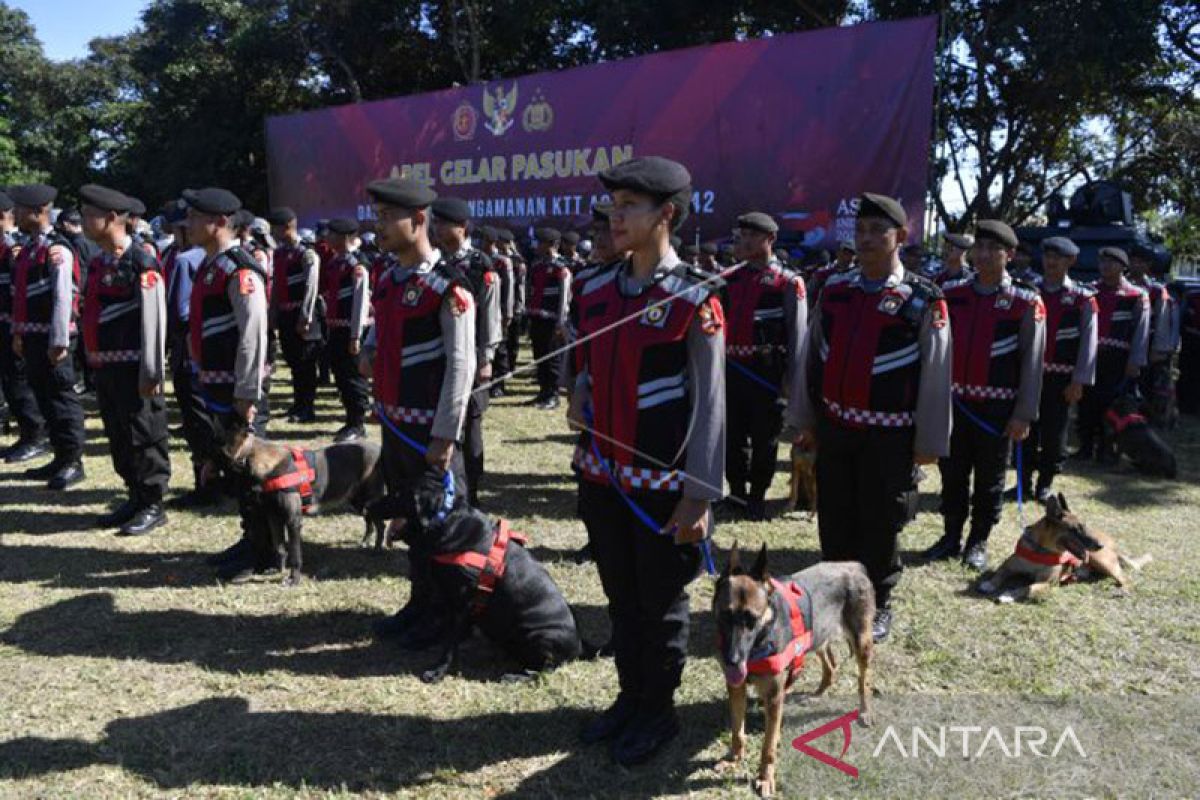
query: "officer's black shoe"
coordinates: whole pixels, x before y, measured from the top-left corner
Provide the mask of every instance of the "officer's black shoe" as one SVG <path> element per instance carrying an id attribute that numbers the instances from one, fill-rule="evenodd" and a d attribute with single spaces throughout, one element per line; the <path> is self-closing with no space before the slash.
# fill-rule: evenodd
<path id="1" fill-rule="evenodd" d="M 579 736 L 581 742 L 586 745 L 590 745 L 603 741 L 610 740 L 619 735 L 636 715 L 636 700 L 626 694 L 621 693 L 610 707 L 586 724 L 581 730 Z"/>
<path id="2" fill-rule="evenodd" d="M 538 394 L 532 399 L 526 402 L 525 405 L 539 407 L 545 402 L 547 398 L 543 395 Z"/>
<path id="3" fill-rule="evenodd" d="M 47 483 L 47 488 L 57 491 L 63 490 L 84 480 L 86 476 L 83 466 L 80 461 L 75 461 L 64 466 L 58 471 L 54 475 Z"/>
<path id="4" fill-rule="evenodd" d="M 1014 502 L 1018 499 L 1018 493 L 1017 486 L 1013 486 L 1003 492 L 1003 498 L 1005 501 Z M 1021 498 L 1026 499 L 1032 498 L 1033 494 L 1031 486 L 1026 485 L 1021 487 Z"/>
<path id="5" fill-rule="evenodd" d="M 105 529 L 119 527 L 135 517 L 139 509 L 139 503 L 132 497 L 122 502 L 116 509 L 97 518 L 96 527 Z"/>
<path id="6" fill-rule="evenodd" d="M 243 538 L 224 550 L 206 557 L 205 562 L 211 566 L 219 566 L 235 560 L 241 560 L 249 554 L 250 548 L 249 541 Z"/>
<path id="7" fill-rule="evenodd" d="M 546 399 L 537 405 L 537 408 L 544 410 L 551 410 L 556 409 L 560 406 L 560 401 L 557 394 Z"/>
<path id="8" fill-rule="evenodd" d="M 25 477 L 37 480 L 43 480 L 48 479 L 57 474 L 64 465 L 57 457 L 49 462 L 41 466 L 27 469 L 23 473 Z"/>
<path id="9" fill-rule="evenodd" d="M 969 540 L 962 557 L 962 563 L 970 569 L 977 572 L 983 572 L 987 566 L 987 544 L 986 539 Z"/>
<path id="10" fill-rule="evenodd" d="M 347 424 L 340 429 L 336 434 L 334 438 L 335 443 L 343 443 L 356 441 L 365 437 L 366 433 L 364 427 L 360 424 Z"/>
<path id="11" fill-rule="evenodd" d="M 891 609 L 885 606 L 876 610 L 872 626 L 872 633 L 873 641 L 877 643 L 884 641 L 888 638 L 893 620 L 893 613 Z"/>
<path id="12" fill-rule="evenodd" d="M 289 420 L 295 423 L 306 424 L 316 422 L 316 414 L 312 408 L 305 408 L 297 411 Z"/>
<path id="13" fill-rule="evenodd" d="M 1052 494 L 1052 490 L 1050 485 L 1039 485 L 1036 489 L 1034 497 L 1038 503 L 1045 505 Z"/>
<path id="14" fill-rule="evenodd" d="M 680 724 L 673 706 L 668 706 L 663 709 L 653 712 L 640 711 L 628 724 L 624 732 L 611 744 L 611 754 L 614 761 L 621 766 L 630 767 L 647 762 L 680 732 Z"/>
<path id="15" fill-rule="evenodd" d="M 18 440 L 7 452 L 4 457 L 5 462 L 11 464 L 23 463 L 47 454 L 50 450 L 49 444 L 45 438 Z"/>
<path id="16" fill-rule="evenodd" d="M 135 516 L 120 528 L 119 535 L 128 536 L 138 536 L 146 534 L 163 525 L 167 522 L 167 516 L 161 503 L 156 503 L 139 509 Z"/>
<path id="17" fill-rule="evenodd" d="M 745 513 L 746 519 L 750 521 L 763 521 L 767 519 L 766 506 L 764 499 L 749 499 L 746 504 Z"/>
<path id="18" fill-rule="evenodd" d="M 932 562 L 949 559 L 959 556 L 961 552 L 961 537 L 953 534 L 944 534 L 935 544 L 920 553 L 921 561 Z"/>
<path id="19" fill-rule="evenodd" d="M 175 497 L 165 503 L 167 508 L 178 510 L 193 508 L 209 507 L 219 504 L 221 497 L 220 493 L 215 487 L 207 486 L 194 489 L 184 494 Z"/>

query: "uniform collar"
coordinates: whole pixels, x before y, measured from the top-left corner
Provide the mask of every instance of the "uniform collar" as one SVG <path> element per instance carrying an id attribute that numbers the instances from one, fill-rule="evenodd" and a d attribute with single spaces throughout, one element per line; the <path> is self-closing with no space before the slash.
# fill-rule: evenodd
<path id="1" fill-rule="evenodd" d="M 440 249 L 434 248 L 426 259 L 414 266 L 404 267 L 398 261 L 395 255 L 389 253 L 388 257 L 390 265 L 388 270 L 394 272 L 394 279 L 398 282 L 403 280 L 414 274 L 420 275 L 429 273 L 443 259 Z"/>
<path id="2" fill-rule="evenodd" d="M 633 278 L 631 274 L 631 263 L 628 258 L 622 263 L 618 276 L 618 283 L 622 289 L 634 295 L 639 295 L 650 285 L 658 283 L 677 267 L 681 263 L 680 259 L 673 248 L 668 248 L 667 252 L 655 267 L 650 277 L 644 281 Z"/>
<path id="3" fill-rule="evenodd" d="M 877 290 L 892 289 L 901 283 L 903 279 L 905 270 L 903 265 L 895 265 L 890 273 L 885 277 Z M 866 285 L 869 279 L 864 277 L 861 266 L 853 269 L 853 276 L 850 281 L 851 285 L 866 291 L 878 291 L 874 289 L 868 289 Z"/>
<path id="4" fill-rule="evenodd" d="M 1011 293 L 1013 282 L 1012 276 L 1005 270 L 998 284 L 993 287 L 985 287 L 980 282 L 980 276 L 977 272 L 973 277 L 972 286 L 977 293 L 983 295 L 990 295 L 1000 293 Z"/>
<path id="5" fill-rule="evenodd" d="M 1064 276 L 1062 284 L 1056 287 L 1050 286 L 1043 281 L 1042 287 L 1046 292 L 1056 293 L 1060 291 L 1071 291 L 1076 288 L 1076 284 L 1071 278 L 1069 274 Z"/>

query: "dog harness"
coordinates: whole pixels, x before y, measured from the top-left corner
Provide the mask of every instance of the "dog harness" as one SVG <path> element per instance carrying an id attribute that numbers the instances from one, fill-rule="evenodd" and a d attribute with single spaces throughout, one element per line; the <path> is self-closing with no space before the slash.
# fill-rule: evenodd
<path id="1" fill-rule="evenodd" d="M 777 594 L 787 606 L 791 636 L 786 645 L 771 652 L 752 652 L 746 668 L 750 674 L 776 675 L 787 669 L 788 675 L 785 686 L 790 688 L 803 666 L 806 653 L 811 649 L 812 643 L 811 619 L 812 615 L 811 598 L 794 582 L 784 583 L 772 577 L 771 581 Z M 770 651 L 773 644 L 769 641 L 763 650 Z"/>
<path id="2" fill-rule="evenodd" d="M 506 520 L 501 519 L 496 524 L 493 542 L 486 556 L 471 550 L 466 551 L 435 554 L 432 559 L 438 563 L 461 566 L 465 568 L 479 570 L 475 592 L 470 605 L 470 611 L 473 617 L 479 618 L 486 608 L 488 600 L 506 571 L 507 550 L 510 542 L 515 542 L 524 547 L 527 543 L 527 539 L 523 534 L 511 530 Z"/>
<path id="3" fill-rule="evenodd" d="M 1105 414 L 1105 419 L 1113 428 L 1115 434 L 1119 435 L 1129 426 L 1133 424 L 1147 423 L 1147 419 L 1141 414 L 1135 412 L 1122 416 L 1112 409 L 1108 409 Z"/>
<path id="4" fill-rule="evenodd" d="M 1060 584 L 1070 583 L 1076 579 L 1075 570 L 1082 566 L 1084 562 L 1069 551 L 1057 552 L 1042 547 L 1026 532 L 1018 540 L 1015 550 L 1016 557 L 1028 562 L 1050 567 L 1061 566 L 1063 570 L 1059 580 Z"/>
<path id="5" fill-rule="evenodd" d="M 295 490 L 299 492 L 301 500 L 303 513 L 309 514 L 314 505 L 312 484 L 315 480 L 316 476 L 314 463 L 310 453 L 298 448 L 290 448 L 292 455 L 292 469 L 285 474 L 265 480 L 262 485 L 262 491 L 268 493 Z"/>

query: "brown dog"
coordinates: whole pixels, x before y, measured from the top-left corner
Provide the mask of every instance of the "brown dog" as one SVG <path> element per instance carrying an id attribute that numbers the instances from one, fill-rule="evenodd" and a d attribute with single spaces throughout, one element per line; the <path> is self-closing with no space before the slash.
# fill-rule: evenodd
<path id="1" fill-rule="evenodd" d="M 1061 493 L 1047 501 L 1046 515 L 1024 532 L 1015 550 L 992 575 L 983 577 L 976 589 L 1002 603 L 1039 598 L 1056 585 L 1095 576 L 1110 577 L 1122 588 L 1129 587 L 1129 579 L 1123 569 L 1138 570 L 1151 559 L 1149 555 L 1134 560 L 1119 553 L 1113 539 L 1102 532 L 1089 529 L 1068 507 L 1065 496 Z"/>
<path id="2" fill-rule="evenodd" d="M 726 568 L 718 579 L 712 606 L 718 630 L 719 656 L 726 678 L 731 720 L 731 750 L 717 768 L 722 771 L 738 765 L 744 757 L 747 684 L 752 685 L 766 710 L 766 729 L 755 788 L 763 798 L 774 794 L 776 755 L 781 734 L 783 705 L 786 693 L 802 669 L 805 652 L 815 652 L 822 665 L 822 679 L 814 695 L 821 695 L 833 684 L 837 663 L 831 646 L 840 634 L 845 637 L 857 662 L 861 725 L 870 725 L 870 667 L 873 653 L 872 622 L 875 612 L 874 591 L 864 568 L 859 562 L 823 562 L 780 580 L 772 578 L 767 571 L 767 549 L 764 544 L 749 572 L 740 567 L 738 548 L 735 542 Z"/>
<path id="3" fill-rule="evenodd" d="M 817 486 L 815 466 L 816 458 L 815 450 L 802 450 L 793 445 L 790 452 L 791 462 L 790 493 L 786 511 L 805 510 L 810 521 L 814 518 L 817 510 Z"/>

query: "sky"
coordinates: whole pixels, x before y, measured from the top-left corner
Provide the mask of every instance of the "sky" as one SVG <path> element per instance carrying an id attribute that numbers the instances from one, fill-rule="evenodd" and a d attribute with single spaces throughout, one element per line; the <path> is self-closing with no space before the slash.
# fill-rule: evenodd
<path id="1" fill-rule="evenodd" d="M 148 4 L 148 0 L 7 0 L 8 5 L 25 11 L 30 18 L 49 58 L 56 60 L 67 60 L 87 56 L 88 43 L 92 38 L 122 34 L 138 25 L 141 10 Z"/>

